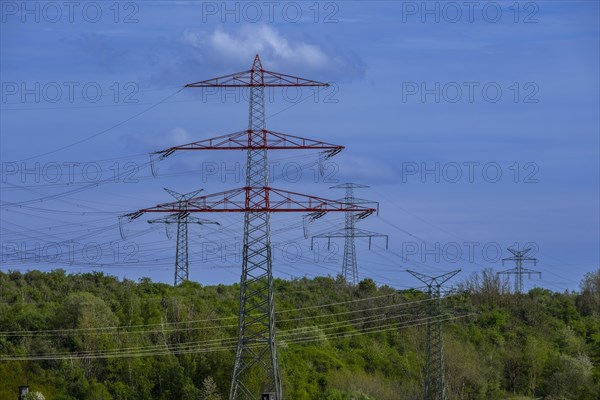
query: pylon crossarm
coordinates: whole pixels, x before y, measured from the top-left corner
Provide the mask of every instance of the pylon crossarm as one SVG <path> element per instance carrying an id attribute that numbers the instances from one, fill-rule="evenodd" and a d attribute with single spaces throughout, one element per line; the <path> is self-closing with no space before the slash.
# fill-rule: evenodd
<path id="1" fill-rule="evenodd" d="M 530 278 L 531 276 L 532 275 L 538 275 L 541 279 L 542 273 L 539 271 L 538 271 L 526 268 L 521 268 L 520 273 L 523 274 L 527 274 Z"/>
<path id="2" fill-rule="evenodd" d="M 375 209 L 322 198 L 274 188 L 263 188 L 268 191 L 267 195 L 270 200 L 270 209 L 264 211 L 284 212 L 288 211 L 293 212 L 356 212 L 370 214 L 376 211 Z"/>
<path id="3" fill-rule="evenodd" d="M 318 235 L 314 235 L 313 238 L 333 238 L 346 237 L 350 235 L 357 237 L 382 237 L 386 238 L 389 236 L 382 233 L 378 233 L 369 231 L 362 229 L 354 228 L 354 232 L 349 232 L 348 229 L 343 228 L 335 231 L 328 232 L 326 233 L 322 233 Z"/>
<path id="4" fill-rule="evenodd" d="M 203 191 L 203 189 L 199 189 L 188 193 L 182 194 L 167 188 L 164 188 L 164 190 L 176 199 L 180 201 L 185 200 L 196 197 L 197 195 Z"/>
<path id="5" fill-rule="evenodd" d="M 311 249 L 313 248 L 314 238 L 325 238 L 330 239 L 332 238 L 365 237 L 369 238 L 369 249 L 371 249 L 371 239 L 374 237 L 378 237 L 385 238 L 385 245 L 386 251 L 388 248 L 388 235 L 373 232 L 355 228 L 351 229 L 344 228 L 338 230 L 326 233 L 316 235 L 312 236 L 311 245 Z"/>
<path id="6" fill-rule="evenodd" d="M 510 252 L 516 257 L 523 257 L 533 249 L 530 247 L 523 250 L 517 250 L 510 248 L 506 249 Z"/>
<path id="7" fill-rule="evenodd" d="M 377 215 L 379 215 L 379 202 L 375 201 L 368 200 L 355 198 L 353 196 L 352 200 L 352 204 L 367 205 L 371 205 L 371 207 L 376 209 L 377 211 Z M 348 198 L 338 198 L 337 201 L 343 202 L 347 202 Z"/>
<path id="8" fill-rule="evenodd" d="M 152 224 L 160 223 L 169 224 L 176 224 L 180 222 L 179 217 L 178 219 L 178 214 L 172 214 L 165 217 L 156 219 L 148 220 L 147 219 L 147 223 Z"/>
<path id="9" fill-rule="evenodd" d="M 503 263 L 507 261 L 520 261 L 524 262 L 528 261 L 536 263 L 537 261 L 537 259 L 536 258 L 528 257 L 511 257 L 509 258 L 504 258 L 502 259 Z"/>
<path id="10" fill-rule="evenodd" d="M 191 216 L 189 216 L 181 223 L 207 225 L 205 224 L 221 225 L 219 222 L 195 217 Z"/>
<path id="11" fill-rule="evenodd" d="M 267 187 L 244 187 L 238 189 L 202 196 L 179 202 L 163 203 L 154 207 L 142 209 L 126 215 L 131 220 L 138 218 L 143 214 L 152 212 L 163 213 L 177 213 L 180 209 L 182 203 L 184 203 L 186 212 L 192 213 L 199 212 L 320 212 L 353 212 L 369 214 L 375 212 L 375 209 L 345 203 L 313 196 Z M 253 197 L 265 200 L 254 202 L 246 200 Z"/>
<path id="12" fill-rule="evenodd" d="M 160 154 L 161 159 L 168 157 L 176 151 L 205 150 L 282 150 L 315 149 L 329 152 L 328 158 L 344 149 L 344 146 L 337 145 L 325 142 L 282 133 L 266 130 L 260 131 L 246 130 L 190 143 L 173 147 L 155 152 L 152 154 Z"/>
<path id="13" fill-rule="evenodd" d="M 461 272 L 460 268 L 459 270 L 452 271 L 448 273 L 434 278 L 436 283 L 438 286 L 442 286 L 442 285 L 453 277 L 460 272 Z"/>
<path id="14" fill-rule="evenodd" d="M 183 218 L 179 217 L 175 214 L 162 218 L 148 220 L 147 223 L 152 224 L 160 223 L 165 224 L 194 224 L 205 225 L 209 224 L 220 225 L 219 222 L 198 218 L 189 216 L 189 212 L 187 216 Z"/>
<path id="15" fill-rule="evenodd" d="M 355 188 L 367 188 L 371 187 L 366 185 L 354 183 L 344 183 L 342 184 L 335 185 L 330 187 L 330 189 L 338 188 L 342 189 Z"/>
<path id="16" fill-rule="evenodd" d="M 338 237 L 345 237 L 350 235 L 347 229 L 343 228 L 338 230 L 312 236 L 315 238 Z M 354 228 L 353 236 L 358 237 L 388 237 L 388 235 L 373 232 L 361 229 Z"/>
<path id="17" fill-rule="evenodd" d="M 439 288 L 441 286 L 450 279 L 461 271 L 460 269 L 458 270 L 452 271 L 445 274 L 434 277 L 429 276 L 415 271 L 407 270 L 410 274 L 414 276 L 422 282 L 429 286 L 435 286 Z"/>
<path id="18" fill-rule="evenodd" d="M 223 88 L 230 87 L 320 87 L 328 87 L 329 83 L 320 82 L 299 77 L 257 68 L 254 70 L 247 70 L 210 79 L 187 84 L 184 86 L 187 88 L 200 88 L 219 87 Z M 260 70 L 262 77 L 262 81 L 254 81 L 252 74 Z"/>
<path id="19" fill-rule="evenodd" d="M 498 271 L 497 274 L 508 274 L 515 273 L 517 272 L 517 268 L 511 268 L 502 271 Z"/>
<path id="20" fill-rule="evenodd" d="M 250 86 L 251 70 L 244 71 L 225 75 L 215 78 L 210 79 L 187 84 L 183 87 L 189 88 L 196 87 L 196 88 L 209 87 L 243 87 Z"/>
<path id="21" fill-rule="evenodd" d="M 379 204 L 379 202 L 371 200 L 364 199 L 353 197 L 353 203 L 360 204 Z"/>
<path id="22" fill-rule="evenodd" d="M 409 270 L 405 270 L 409 273 L 425 284 L 429 288 L 432 283 L 434 278 L 418 272 Z"/>

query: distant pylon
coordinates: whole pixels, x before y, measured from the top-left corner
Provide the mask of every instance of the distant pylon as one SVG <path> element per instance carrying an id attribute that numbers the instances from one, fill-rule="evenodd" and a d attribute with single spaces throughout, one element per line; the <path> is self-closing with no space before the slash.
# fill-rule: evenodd
<path id="1" fill-rule="evenodd" d="M 349 284 L 354 285 L 358 284 L 359 280 L 358 267 L 356 255 L 355 237 L 369 237 L 369 250 L 371 247 L 371 241 L 372 237 L 385 237 L 386 245 L 386 250 L 388 247 L 388 236 L 386 235 L 355 228 L 355 224 L 359 219 L 363 219 L 366 215 L 350 211 L 345 211 L 345 227 L 342 229 L 322 234 L 312 236 L 311 241 L 311 248 L 312 250 L 315 238 L 328 238 L 328 250 L 330 247 L 331 238 L 344 238 L 344 253 L 342 265 L 342 275 Z M 339 200 L 348 206 L 354 206 L 360 204 L 377 204 L 375 202 L 354 197 L 354 188 L 368 188 L 369 186 L 353 183 L 345 183 L 330 187 L 334 189 L 342 188 L 346 190 L 345 197 Z"/>
<path id="2" fill-rule="evenodd" d="M 214 224 L 219 225 L 219 223 L 191 216 L 187 209 L 187 201 L 197 196 L 203 190 L 201 189 L 185 194 L 181 194 L 165 188 L 164 190 L 171 194 L 174 198 L 178 200 L 179 208 L 178 212 L 159 219 L 150 220 L 146 221 L 151 224 L 160 223 L 165 224 L 167 231 L 167 235 L 169 235 L 168 226 L 171 224 L 177 224 L 177 237 L 174 282 L 174 287 L 182 282 L 189 280 L 189 263 L 188 240 L 188 224 Z"/>
<path id="3" fill-rule="evenodd" d="M 426 330 L 427 328 L 426 345 L 426 368 L 424 400 L 446 400 L 445 390 L 443 340 L 442 331 L 441 288 L 444 283 L 461 271 L 455 270 L 439 276 L 433 277 L 413 271 L 406 270 L 426 285 L 428 289 L 428 294 L 431 300 L 428 302 L 427 317 L 428 315 Z"/>
<path id="4" fill-rule="evenodd" d="M 515 293 L 523 293 L 523 275 L 527 274 L 530 279 L 532 274 L 538 274 L 541 279 L 541 272 L 522 267 L 524 262 L 533 262 L 534 265 L 537 265 L 537 259 L 526 255 L 533 249 L 529 247 L 521 251 L 510 248 L 507 249 L 513 254 L 513 257 L 505 258 L 501 261 L 504 266 L 506 261 L 515 261 L 515 268 L 510 269 L 498 272 L 497 275 L 504 274 L 510 275 L 514 273 L 515 277 L 514 288 Z"/>

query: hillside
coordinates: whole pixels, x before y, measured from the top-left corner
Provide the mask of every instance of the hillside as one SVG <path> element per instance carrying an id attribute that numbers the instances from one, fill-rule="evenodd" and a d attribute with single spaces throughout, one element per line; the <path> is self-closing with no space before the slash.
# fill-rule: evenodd
<path id="1" fill-rule="evenodd" d="M 0 272 L 0 399 L 15 399 L 18 385 L 26 384 L 49 399 L 218 399 L 227 397 L 234 355 L 239 286 L 203 286 L 189 281 L 177 287 L 142 279 L 137 283 L 97 273 L 70 275 L 58 270 L 51 272 Z M 586 276 L 579 293 L 557 293 L 537 288 L 524 295 L 507 294 L 504 285 L 488 271 L 461 282 L 455 293 L 444 298 L 446 373 L 449 399 L 488 399 L 527 398 L 595 400 L 600 397 L 600 270 Z M 417 291 L 396 291 L 389 287 L 377 287 L 369 278 L 352 288 L 339 279 L 322 277 L 289 281 L 275 280 L 280 361 L 286 398 L 295 400 L 392 399 L 422 399 L 427 295 Z"/>

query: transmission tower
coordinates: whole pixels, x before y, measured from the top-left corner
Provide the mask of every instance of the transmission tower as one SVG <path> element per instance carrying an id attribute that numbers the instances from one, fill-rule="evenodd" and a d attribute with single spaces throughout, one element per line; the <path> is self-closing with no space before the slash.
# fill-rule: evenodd
<path id="1" fill-rule="evenodd" d="M 359 229 L 355 227 L 357 221 L 363 218 L 361 215 L 348 210 L 345 214 L 345 225 L 343 229 L 312 236 L 311 241 L 311 250 L 313 247 L 314 238 L 328 238 L 328 251 L 330 248 L 331 238 L 344 238 L 344 253 L 342 265 L 342 275 L 349 284 L 356 285 L 359 281 L 355 242 L 356 237 L 369 237 L 369 249 L 371 249 L 371 241 L 373 237 L 385 237 L 386 249 L 388 248 L 388 236 L 386 235 Z M 348 206 L 353 206 L 361 204 L 377 204 L 374 202 L 354 197 L 354 188 L 368 188 L 369 186 L 352 183 L 345 183 L 330 187 L 333 189 L 345 189 L 345 197 L 341 201 Z"/>
<path id="2" fill-rule="evenodd" d="M 510 248 L 507 249 L 514 255 L 511 257 L 502 259 L 502 263 L 504 266 L 506 261 L 515 261 L 515 268 L 510 269 L 498 272 L 498 274 L 515 275 L 514 282 L 514 293 L 523 293 L 523 277 L 526 273 L 530 279 L 532 274 L 537 274 L 541 279 L 541 272 L 522 267 L 525 262 L 531 262 L 536 266 L 538 259 L 526 255 L 533 249 L 529 247 L 523 250 L 517 250 Z"/>
<path id="3" fill-rule="evenodd" d="M 424 400 L 445 400 L 444 363 L 441 311 L 441 288 L 444 283 L 461 271 L 457 270 L 435 277 L 428 276 L 414 271 L 406 270 L 411 274 L 421 281 L 427 286 L 430 299 L 427 306 L 426 345 L 426 367 Z"/>
<path id="4" fill-rule="evenodd" d="M 202 189 L 185 194 L 181 194 L 165 188 L 164 190 L 173 196 L 179 203 L 179 212 L 158 219 L 148 220 L 147 223 L 154 224 L 161 223 L 165 225 L 167 236 L 170 236 L 168 227 L 172 224 L 177 224 L 177 238 L 175 263 L 174 286 L 176 286 L 182 282 L 189 280 L 189 263 L 188 240 L 188 224 L 197 224 L 201 225 L 208 224 L 214 224 L 219 225 L 219 223 L 191 216 L 187 209 L 187 204 L 185 201 L 196 197 L 202 190 Z"/>
<path id="5" fill-rule="evenodd" d="M 341 152 L 342 146 L 266 130 L 264 91 L 266 87 L 324 87 L 328 84 L 270 71 L 263 69 L 260 58 L 257 54 L 250 70 L 189 84 L 187 88 L 250 88 L 249 124 L 246 130 L 170 148 L 156 153 L 163 159 L 176 151 L 207 150 L 243 150 L 247 151 L 246 176 L 246 186 L 236 189 L 186 200 L 188 212 L 244 212 L 243 260 L 240 287 L 240 297 L 238 339 L 229 400 L 256 400 L 259 394 L 270 394 L 277 400 L 283 399 L 276 347 L 271 243 L 270 238 L 270 214 L 276 212 L 294 212 L 311 213 L 312 218 L 318 218 L 327 212 L 355 212 L 364 217 L 376 211 L 372 208 L 340 202 L 269 187 L 267 156 L 268 150 L 280 150 L 315 149 L 321 152 L 322 160 Z M 174 213 L 178 204 L 170 203 L 144 209 L 126 215 L 130 221 L 148 212 Z"/>

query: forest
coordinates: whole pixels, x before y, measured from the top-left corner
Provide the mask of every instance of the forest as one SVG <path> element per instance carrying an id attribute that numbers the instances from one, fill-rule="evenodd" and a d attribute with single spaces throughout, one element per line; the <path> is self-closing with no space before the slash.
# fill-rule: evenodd
<path id="1" fill-rule="evenodd" d="M 63 269 L 50 272 L 0 272 L 0 399 L 18 399 L 18 385 L 29 385 L 33 398 L 60 400 L 158 399 L 213 400 L 227 399 L 235 353 L 239 292 L 239 285 L 204 286 L 190 281 L 175 287 L 143 278 L 136 282 L 99 273 L 67 274 Z M 560 293 L 537 287 L 524 294 L 512 293 L 507 283 L 489 269 L 461 279 L 441 298 L 447 399 L 558 399 L 597 400 L 600 396 L 600 269 L 585 275 L 577 291 Z M 429 296 L 421 290 L 397 290 L 366 279 L 351 287 L 340 276 L 275 280 L 277 315 L 278 352 L 285 397 L 294 400 L 363 400 L 422 399 L 425 363 L 425 329 Z"/>

